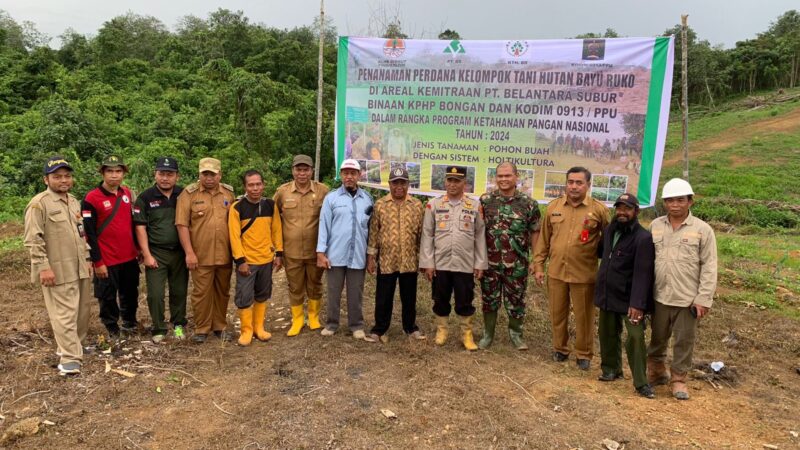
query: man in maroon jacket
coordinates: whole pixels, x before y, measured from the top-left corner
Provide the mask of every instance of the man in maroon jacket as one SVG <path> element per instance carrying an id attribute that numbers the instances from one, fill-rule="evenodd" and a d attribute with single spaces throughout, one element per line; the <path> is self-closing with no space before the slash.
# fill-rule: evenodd
<path id="1" fill-rule="evenodd" d="M 123 332 L 130 333 L 137 329 L 136 315 L 138 298 L 139 270 L 137 258 L 139 253 L 137 248 L 132 217 L 133 194 L 129 188 L 121 184 L 128 169 L 120 156 L 110 155 L 103 160 L 100 170 L 103 180 L 98 187 L 88 192 L 82 203 L 82 215 L 88 242 L 91 248 L 90 257 L 95 269 L 94 286 L 94 293 L 100 304 L 100 319 L 107 329 L 111 337 L 117 337 L 121 331 L 118 322 L 121 315 Z M 119 294 L 119 306 L 116 302 Z"/>

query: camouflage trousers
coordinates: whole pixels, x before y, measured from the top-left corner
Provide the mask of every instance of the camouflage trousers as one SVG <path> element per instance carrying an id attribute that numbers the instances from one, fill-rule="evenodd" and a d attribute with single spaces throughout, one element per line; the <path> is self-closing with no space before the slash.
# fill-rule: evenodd
<path id="1" fill-rule="evenodd" d="M 489 268 L 485 271 L 481 280 L 482 302 L 482 312 L 491 312 L 498 311 L 502 302 L 509 316 L 518 319 L 524 318 L 525 312 L 525 297 L 528 275 L 528 265 L 516 264 L 511 267 L 494 266 L 490 264 Z"/>

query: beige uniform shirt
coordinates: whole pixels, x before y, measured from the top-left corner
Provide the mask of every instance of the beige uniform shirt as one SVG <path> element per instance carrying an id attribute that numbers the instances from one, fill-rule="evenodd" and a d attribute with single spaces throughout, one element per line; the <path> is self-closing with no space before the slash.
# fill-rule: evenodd
<path id="1" fill-rule="evenodd" d="M 214 191 L 207 191 L 200 183 L 196 182 L 186 187 L 178 197 L 175 218 L 175 225 L 183 225 L 189 228 L 193 248 L 200 266 L 227 265 L 232 263 L 228 223 L 228 211 L 234 200 L 233 187 L 222 183 Z"/>
<path id="2" fill-rule="evenodd" d="M 717 249 L 714 231 L 707 223 L 689 214 L 678 229 L 674 231 L 667 216 L 656 218 L 651 225 L 651 231 L 655 248 L 655 283 L 654 292 L 655 300 L 665 305 L 685 307 L 695 304 L 711 308 L 717 283 Z"/>
<path id="3" fill-rule="evenodd" d="M 387 274 L 397 272 L 406 273 L 418 271 L 419 247 L 423 217 L 423 207 L 420 201 L 407 195 L 405 200 L 399 204 L 395 202 L 390 193 L 375 202 L 373 215 L 370 221 L 367 255 L 378 255 L 378 264 L 381 274 Z"/>
<path id="4" fill-rule="evenodd" d="M 576 207 L 571 206 L 565 195 L 550 202 L 542 220 L 541 233 L 534 252 L 534 271 L 544 272 L 545 262 L 549 259 L 547 276 L 568 283 L 588 284 L 595 283 L 598 266 L 597 248 L 602 239 L 602 232 L 609 223 L 609 211 L 605 205 L 587 195 L 583 202 Z"/>
<path id="5" fill-rule="evenodd" d="M 85 239 L 78 230 L 83 226 L 79 202 L 70 194 L 65 198 L 49 189 L 32 198 L 25 210 L 24 244 L 29 250 L 31 258 L 31 281 L 38 284 L 40 271 L 51 269 L 54 273 L 56 285 L 72 282 L 90 277 L 87 260 L 89 247 Z"/>
<path id="6" fill-rule="evenodd" d="M 302 193 L 297 189 L 294 181 L 283 184 L 277 190 L 273 198 L 281 215 L 284 249 L 284 255 L 289 258 L 300 259 L 315 259 L 321 207 L 329 189 L 326 185 L 312 180 L 309 191 Z"/>
<path id="7" fill-rule="evenodd" d="M 434 268 L 438 270 L 472 273 L 474 269 L 486 270 L 488 266 L 484 222 L 479 212 L 479 201 L 465 196 L 453 206 L 446 195 L 429 201 L 426 205 L 423 222 L 423 229 L 420 248 L 419 264 L 420 268 Z"/>

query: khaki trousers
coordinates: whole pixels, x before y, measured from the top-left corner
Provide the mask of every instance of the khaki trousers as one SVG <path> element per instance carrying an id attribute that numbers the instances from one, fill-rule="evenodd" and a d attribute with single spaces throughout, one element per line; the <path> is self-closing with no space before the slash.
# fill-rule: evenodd
<path id="1" fill-rule="evenodd" d="M 571 303 L 575 318 L 576 337 L 575 342 L 575 352 L 578 359 L 591 359 L 593 355 L 594 327 L 594 314 L 595 308 L 593 302 L 595 284 L 569 283 L 548 277 L 548 290 L 549 308 L 552 327 L 553 345 L 554 350 L 563 354 L 570 354 L 568 343 L 569 338 L 568 321 Z"/>
<path id="2" fill-rule="evenodd" d="M 324 271 L 316 266 L 316 259 L 300 259 L 284 257 L 284 267 L 286 274 L 289 290 L 291 306 L 303 305 L 305 298 L 316 300 L 321 300 L 322 296 L 322 276 Z"/>
<path id="3" fill-rule="evenodd" d="M 57 346 L 61 364 L 73 362 L 82 363 L 83 355 L 83 348 L 82 343 L 87 335 L 91 302 L 93 295 L 92 280 L 88 278 L 78 280 L 50 287 L 42 286 L 43 296 Z"/>
<path id="4" fill-rule="evenodd" d="M 224 331 L 227 327 L 226 316 L 230 294 L 232 265 L 217 265 L 215 266 L 199 266 L 191 272 L 193 286 L 191 298 L 194 317 L 196 334 L 208 334 L 212 331 Z"/>

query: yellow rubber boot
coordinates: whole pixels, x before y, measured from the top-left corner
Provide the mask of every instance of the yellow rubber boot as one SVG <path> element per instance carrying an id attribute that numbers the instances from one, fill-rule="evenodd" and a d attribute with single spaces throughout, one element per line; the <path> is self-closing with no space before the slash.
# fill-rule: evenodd
<path id="1" fill-rule="evenodd" d="M 474 342 L 472 330 L 472 316 L 460 316 L 461 327 L 462 335 L 462 341 L 464 346 L 466 350 L 470 351 L 474 351 L 478 349 L 477 345 Z"/>
<path id="2" fill-rule="evenodd" d="M 299 305 L 295 306 L 291 306 L 292 320 L 292 324 L 290 328 L 287 333 L 287 336 L 295 336 L 299 334 L 304 324 L 304 320 L 303 305 Z"/>
<path id="3" fill-rule="evenodd" d="M 448 335 L 448 316 L 436 316 L 435 321 L 437 331 L 436 329 L 435 343 L 440 346 L 444 345 L 447 339 Z"/>
<path id="4" fill-rule="evenodd" d="M 321 308 L 321 300 L 309 299 L 308 302 L 308 325 L 309 329 L 314 330 L 321 328 L 322 326 L 319 320 L 319 315 Z"/>
<path id="5" fill-rule="evenodd" d="M 271 334 L 264 329 L 265 317 L 267 309 L 267 301 L 262 302 L 255 302 L 253 306 L 253 325 L 255 337 L 261 341 L 266 341 L 271 338 Z"/>
<path id="6" fill-rule="evenodd" d="M 249 346 L 251 343 L 253 335 L 253 306 L 247 308 L 239 309 L 239 314 L 241 325 L 240 332 L 240 336 L 237 343 L 242 346 Z"/>

